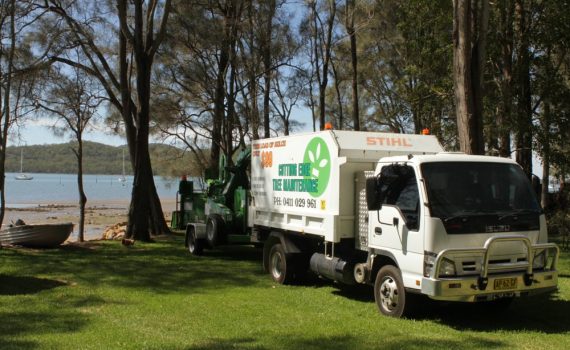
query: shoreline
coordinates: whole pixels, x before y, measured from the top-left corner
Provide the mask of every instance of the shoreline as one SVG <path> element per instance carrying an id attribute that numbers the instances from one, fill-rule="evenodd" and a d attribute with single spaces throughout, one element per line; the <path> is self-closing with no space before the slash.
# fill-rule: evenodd
<path id="1" fill-rule="evenodd" d="M 74 229 L 68 240 L 74 242 L 77 240 L 78 230 L 77 226 L 79 222 L 79 206 L 76 201 L 39 201 L 34 204 L 20 204 L 12 203 L 7 205 L 2 228 L 21 219 L 27 224 L 52 223 L 59 223 L 72 222 L 74 225 Z M 105 229 L 118 223 L 127 221 L 128 208 L 130 203 L 130 199 L 116 199 L 114 200 L 88 200 L 86 204 L 85 217 L 85 227 L 84 232 L 85 240 L 97 240 L 101 238 Z M 176 199 L 161 199 L 161 203 L 165 219 L 169 224 L 172 212 L 176 206 Z"/>

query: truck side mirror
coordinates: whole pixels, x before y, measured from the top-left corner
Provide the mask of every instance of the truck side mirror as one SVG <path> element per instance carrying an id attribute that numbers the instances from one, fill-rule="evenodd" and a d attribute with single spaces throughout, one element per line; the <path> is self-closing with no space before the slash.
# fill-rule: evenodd
<path id="1" fill-rule="evenodd" d="M 366 199 L 368 210 L 380 210 L 382 205 L 382 200 L 381 187 L 379 184 L 377 176 L 366 180 Z"/>

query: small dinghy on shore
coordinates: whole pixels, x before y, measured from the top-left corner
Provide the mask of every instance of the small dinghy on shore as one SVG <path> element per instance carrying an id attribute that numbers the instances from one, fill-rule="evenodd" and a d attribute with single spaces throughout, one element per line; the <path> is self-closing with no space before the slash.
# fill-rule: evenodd
<path id="1" fill-rule="evenodd" d="M 17 220 L 24 224 L 17 224 L 0 231 L 0 244 L 5 245 L 18 245 L 28 247 L 55 247 L 65 242 L 70 235 L 73 229 L 73 223 L 39 224 L 26 225 L 22 220 Z"/>

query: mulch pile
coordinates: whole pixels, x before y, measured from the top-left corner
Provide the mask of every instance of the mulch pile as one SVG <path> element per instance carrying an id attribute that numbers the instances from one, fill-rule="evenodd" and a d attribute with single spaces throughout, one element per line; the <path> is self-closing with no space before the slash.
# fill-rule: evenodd
<path id="1" fill-rule="evenodd" d="M 102 235 L 101 239 L 106 240 L 121 240 L 124 238 L 127 226 L 127 222 L 122 222 L 111 226 L 106 229 L 105 230 Z"/>

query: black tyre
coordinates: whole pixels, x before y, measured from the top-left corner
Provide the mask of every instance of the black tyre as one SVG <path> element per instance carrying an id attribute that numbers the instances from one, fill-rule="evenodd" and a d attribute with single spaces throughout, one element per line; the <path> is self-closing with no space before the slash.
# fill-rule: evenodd
<path id="1" fill-rule="evenodd" d="M 411 314 L 413 308 L 412 303 L 405 291 L 402 279 L 401 274 L 398 268 L 392 265 L 385 265 L 379 270 L 375 281 L 374 288 L 375 301 L 380 312 L 385 315 L 397 318 Z"/>
<path id="2" fill-rule="evenodd" d="M 206 239 L 209 246 L 213 248 L 221 244 L 223 239 L 222 234 L 223 236 L 223 219 L 218 214 L 213 214 L 208 217 L 207 221 L 206 230 Z"/>
<path id="3" fill-rule="evenodd" d="M 280 284 L 290 284 L 293 279 L 293 268 L 287 260 L 287 256 L 283 247 L 281 244 L 274 244 L 271 248 L 269 254 L 268 264 L 269 272 L 271 276 L 274 281 Z"/>
<path id="4" fill-rule="evenodd" d="M 192 255 L 199 256 L 203 254 L 204 244 L 203 240 L 199 239 L 196 238 L 195 230 L 191 230 L 191 231 L 187 233 L 187 246 L 189 251 Z"/>

